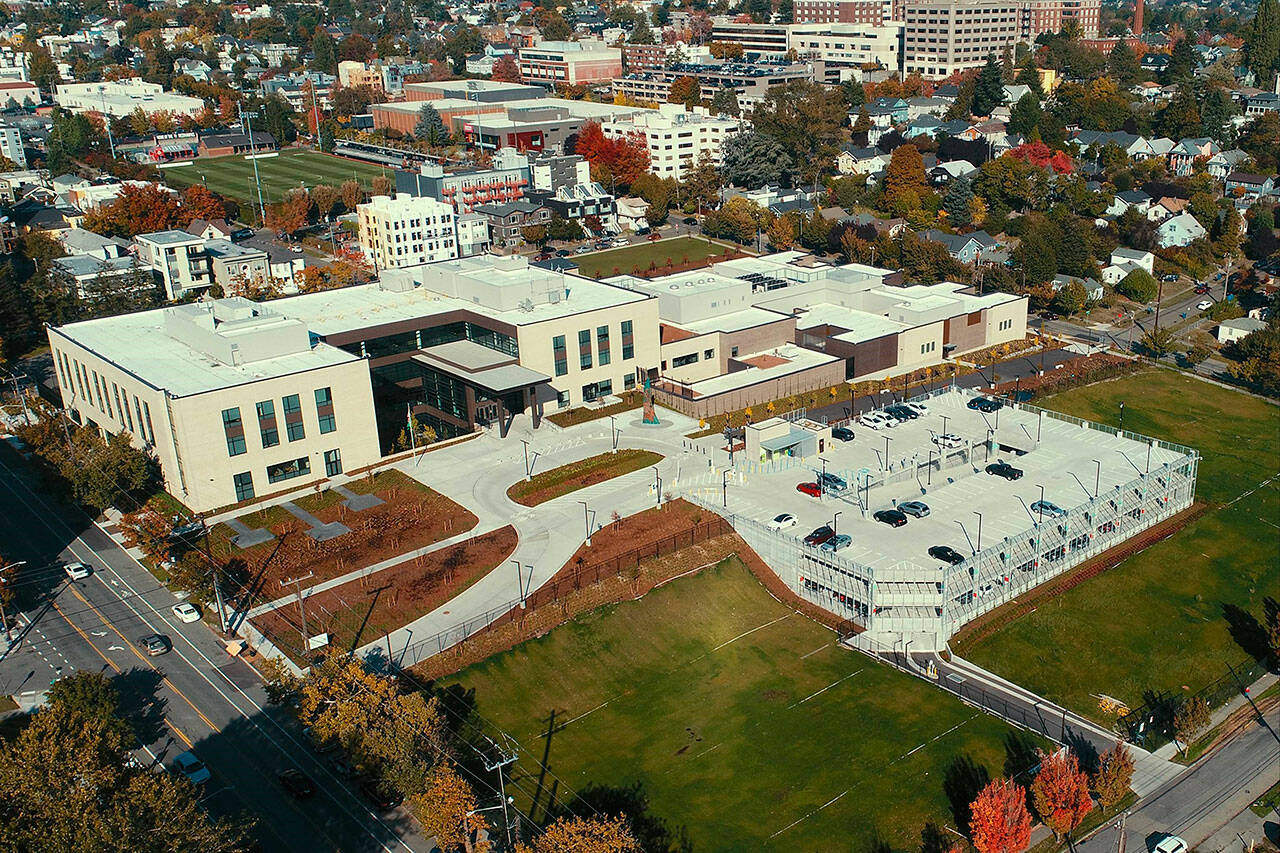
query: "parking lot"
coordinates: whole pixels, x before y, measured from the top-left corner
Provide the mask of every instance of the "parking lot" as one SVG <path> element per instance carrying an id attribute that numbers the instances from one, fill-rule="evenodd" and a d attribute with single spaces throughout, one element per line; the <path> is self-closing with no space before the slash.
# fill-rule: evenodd
<path id="1" fill-rule="evenodd" d="M 1047 531 L 1042 542 L 1037 526 L 1071 542 L 1082 558 L 1098 532 L 1106 539 L 1125 538 L 1150 523 L 1143 512 L 1105 527 L 1102 518 L 1132 510 L 1138 497 L 1120 494 L 1142 475 L 1184 458 L 1184 450 L 1112 434 L 1023 407 L 1004 406 L 998 413 L 970 410 L 968 393 L 951 391 L 923 402 L 928 412 L 890 428 L 872 429 L 855 421 L 853 441 L 834 440 L 826 429 L 820 453 L 801 459 L 786 457 L 761 464 L 741 459 L 727 489 L 728 512 L 766 524 L 783 512 L 793 515 L 797 522 L 782 532 L 798 541 L 823 524 L 852 540 L 836 552 L 841 560 L 870 570 L 867 582 L 875 581 L 877 607 L 893 602 L 899 592 L 902 605 L 942 600 L 942 579 L 949 578 L 953 592 L 967 582 L 966 605 L 976 596 L 993 595 L 995 585 L 1006 584 L 1009 593 L 1041 581 L 1079 560 L 1056 555 L 1041 565 L 1039 549 L 1051 547 Z M 1026 577 L 1011 583 L 1008 569 L 993 568 L 991 584 L 983 580 L 993 560 L 972 557 L 1002 543 L 1001 560 L 1022 560 L 1013 544 L 1036 551 Z M 906 516 L 906 523 L 896 527 L 874 520 L 875 512 L 891 509 L 907 501 L 921 501 L 929 507 L 927 517 Z M 818 482 L 825 473 L 839 477 L 847 487 L 811 497 L 797 490 L 798 484 Z M 955 575 L 928 551 L 933 546 L 947 546 L 971 562 Z M 986 472 L 987 465 L 1005 461 L 1024 473 L 1013 481 Z M 958 436 L 962 444 L 941 450 L 933 438 L 945 433 Z M 1156 476 L 1151 481 L 1155 490 L 1169 482 Z"/>

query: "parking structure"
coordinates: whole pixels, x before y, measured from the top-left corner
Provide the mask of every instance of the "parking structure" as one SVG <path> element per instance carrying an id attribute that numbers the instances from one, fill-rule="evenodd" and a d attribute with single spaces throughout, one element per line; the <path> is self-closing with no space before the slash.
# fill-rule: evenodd
<path id="1" fill-rule="evenodd" d="M 691 497 L 730 516 L 737 530 L 796 593 L 874 635 L 895 641 L 909 638 L 915 649 L 938 648 L 966 622 L 1191 505 L 1199 457 L 1193 449 L 1025 405 L 1007 404 L 990 413 L 969 407 L 982 396 L 962 389 L 945 389 L 915 400 L 927 413 L 877 430 L 853 421 L 854 441 L 832 440 L 829 427 L 820 427 L 819 453 L 803 458 L 788 456 L 746 460 L 739 453 L 726 487 L 702 490 Z M 897 528 L 874 520 L 875 512 L 920 500 L 930 511 Z M 822 524 L 852 538 L 851 544 L 834 552 L 803 545 L 803 537 Z M 928 555 L 932 546 L 949 546 L 965 559 L 954 566 Z M 1023 473 L 1013 480 L 987 473 L 987 465 L 1006 462 Z M 797 526 L 782 530 L 770 529 L 766 523 L 782 512 L 796 515 Z M 796 490 L 801 483 L 826 483 L 817 497 Z M 935 440 L 944 434 L 960 436 L 960 442 Z"/>

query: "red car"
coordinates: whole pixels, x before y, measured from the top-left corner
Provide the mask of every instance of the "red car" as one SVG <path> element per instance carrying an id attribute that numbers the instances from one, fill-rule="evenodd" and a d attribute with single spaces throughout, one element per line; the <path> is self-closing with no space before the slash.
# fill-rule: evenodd
<path id="1" fill-rule="evenodd" d="M 797 485 L 796 490 L 812 497 L 821 497 L 821 487 L 815 482 L 804 482 Z"/>

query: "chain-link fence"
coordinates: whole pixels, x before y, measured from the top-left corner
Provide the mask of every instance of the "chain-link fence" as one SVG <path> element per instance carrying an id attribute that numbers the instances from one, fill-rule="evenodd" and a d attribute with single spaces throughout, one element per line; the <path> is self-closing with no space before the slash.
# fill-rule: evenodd
<path id="1" fill-rule="evenodd" d="M 1193 694 L 1174 694 L 1167 691 L 1148 691 L 1141 706 L 1132 709 L 1117 719 L 1116 728 L 1127 740 L 1148 750 L 1153 751 L 1173 741 L 1175 734 L 1174 718 L 1182 704 L 1196 697 L 1203 699 L 1210 710 L 1216 709 L 1238 696 L 1244 695 L 1244 689 L 1268 671 L 1266 660 L 1259 660 L 1243 666 L 1226 665 L 1223 674 Z"/>

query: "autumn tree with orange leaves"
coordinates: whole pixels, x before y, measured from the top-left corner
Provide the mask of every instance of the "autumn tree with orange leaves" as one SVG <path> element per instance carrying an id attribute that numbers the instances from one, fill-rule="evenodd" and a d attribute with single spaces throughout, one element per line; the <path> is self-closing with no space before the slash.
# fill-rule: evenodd
<path id="1" fill-rule="evenodd" d="M 304 188 L 295 188 L 287 193 L 282 203 L 268 207 L 266 213 L 266 226 L 285 234 L 292 234 L 304 228 L 308 223 L 312 201 Z"/>
<path id="2" fill-rule="evenodd" d="M 182 194 L 180 222 L 187 226 L 194 219 L 212 220 L 227 217 L 227 207 L 224 199 L 201 184 L 193 184 L 185 189 Z"/>
<path id="3" fill-rule="evenodd" d="M 115 199 L 88 212 L 83 223 L 84 228 L 104 236 L 129 238 L 139 234 L 171 229 L 182 220 L 182 212 L 175 196 L 164 187 L 154 184 L 141 185 L 125 184 Z"/>
<path id="4" fill-rule="evenodd" d="M 560 819 L 546 829 L 543 833 L 528 844 L 521 843 L 516 845 L 516 853 L 641 853 L 642 848 L 635 838 L 625 820 L 619 817 L 587 818 L 574 817 Z"/>
<path id="5" fill-rule="evenodd" d="M 1055 151 L 1042 142 L 1031 142 L 1020 145 L 1008 152 L 1010 156 L 1029 163 L 1040 168 L 1048 168 L 1059 174 L 1070 174 L 1074 169 L 1074 162 L 1070 155 L 1062 151 Z"/>
<path id="6" fill-rule="evenodd" d="M 1046 756 L 1042 751 L 1040 767 L 1031 786 L 1033 805 L 1044 824 L 1059 838 L 1075 829 L 1092 809 L 1093 804 L 1089 794 L 1087 775 L 1080 769 L 1077 756 L 1067 748 Z"/>
<path id="7" fill-rule="evenodd" d="M 1026 806 L 1026 790 L 1013 780 L 1001 778 L 991 782 L 979 794 L 971 806 L 970 832 L 972 842 L 980 853 L 1021 853 L 1029 844 L 1032 821 Z"/>
<path id="8" fill-rule="evenodd" d="M 650 161 L 647 144 L 642 133 L 636 132 L 620 138 L 605 136 L 598 122 L 586 122 L 578 135 L 574 151 L 588 161 L 592 166 L 593 178 L 607 184 L 613 184 L 624 189 L 648 171 Z"/>

